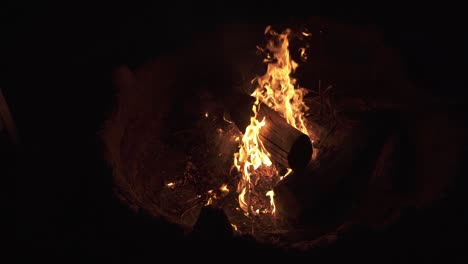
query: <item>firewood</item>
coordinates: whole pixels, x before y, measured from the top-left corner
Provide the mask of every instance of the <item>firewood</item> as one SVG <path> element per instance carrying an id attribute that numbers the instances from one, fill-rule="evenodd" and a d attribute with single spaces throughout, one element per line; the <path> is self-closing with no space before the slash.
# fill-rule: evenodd
<path id="1" fill-rule="evenodd" d="M 287 168 L 290 168 L 295 171 L 300 171 L 304 169 L 311 159 L 313 152 L 312 144 L 310 138 L 305 134 L 286 122 L 285 118 L 265 104 L 260 103 L 258 110 L 257 119 L 262 121 L 264 117 L 266 125 L 260 129 L 260 137 L 267 151 L 270 153 L 272 160 Z M 231 120 L 235 123 L 239 130 L 243 132 L 248 125 L 251 116 L 253 115 L 252 106 L 255 100 L 254 98 L 246 95 L 235 95 L 230 98 L 228 106 Z"/>
<path id="2" fill-rule="evenodd" d="M 354 195 L 365 183 L 370 175 L 376 158 L 382 144 L 383 138 L 388 132 L 388 125 L 383 120 L 376 119 L 359 122 L 345 122 L 340 124 L 332 135 L 322 141 L 318 159 L 311 161 L 307 167 L 301 172 L 295 172 L 284 179 L 274 188 L 276 207 L 280 214 L 291 219 L 307 218 L 306 214 L 315 219 L 320 215 L 332 215 L 349 206 Z"/>

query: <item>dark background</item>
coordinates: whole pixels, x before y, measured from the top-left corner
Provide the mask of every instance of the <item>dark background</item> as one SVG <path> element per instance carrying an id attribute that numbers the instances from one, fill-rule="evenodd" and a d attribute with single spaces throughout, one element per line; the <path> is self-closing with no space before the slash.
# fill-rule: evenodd
<path id="1" fill-rule="evenodd" d="M 197 14 L 194 7 L 130 6 L 123 5 L 87 7 L 76 6 L 48 7 L 37 4 L 23 8 L 4 9 L 2 25 L 2 70 L 1 85 L 17 124 L 22 144 L 15 160 L 1 163 L 1 173 L 11 173 L 15 181 L 14 204 L 16 237 L 20 258 L 63 257 L 68 260 L 100 258 L 105 261 L 159 261 L 160 256 L 178 258 L 189 257 L 193 246 L 177 228 L 160 220 L 151 219 L 143 214 L 134 214 L 114 198 L 112 191 L 112 175 L 102 156 L 98 133 L 103 121 L 112 109 L 113 91 L 111 73 L 117 66 L 125 64 L 133 68 L 160 55 L 172 52 L 211 32 L 219 23 L 263 23 L 295 21 L 301 18 L 291 14 L 284 17 L 266 12 L 254 12 L 250 15 L 227 15 L 243 8 L 238 7 L 233 10 L 220 6 L 210 6 L 216 10 Z M 329 18 L 354 25 L 373 24 L 384 32 L 388 44 L 400 50 L 412 79 L 430 91 L 458 102 L 464 102 L 466 85 L 467 39 L 462 18 L 429 17 L 405 18 L 396 16 L 378 17 L 341 15 Z M 367 260 L 381 262 L 399 262 L 403 260 L 443 261 L 453 257 L 464 257 L 467 215 L 464 203 L 466 182 L 465 176 L 449 200 L 426 211 L 412 215 L 408 220 L 383 233 L 362 235 L 313 255 L 310 259 L 345 260 Z M 206 261 L 216 259 L 206 248 Z M 467 104 L 457 104 L 462 114 Z M 237 255 L 234 249 L 225 251 Z M 260 250 L 252 246 L 250 251 Z M 272 252 L 262 251 L 264 255 Z"/>

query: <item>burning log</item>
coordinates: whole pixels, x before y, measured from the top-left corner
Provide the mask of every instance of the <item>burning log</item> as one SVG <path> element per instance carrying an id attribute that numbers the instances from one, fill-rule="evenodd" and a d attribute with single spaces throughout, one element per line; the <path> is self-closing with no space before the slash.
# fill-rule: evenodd
<path id="1" fill-rule="evenodd" d="M 265 117 L 266 124 L 260 131 L 260 138 L 263 144 L 270 154 L 272 159 L 285 167 L 290 168 L 295 171 L 300 171 L 304 169 L 311 159 L 313 152 L 312 144 L 310 138 L 306 135 L 286 122 L 286 120 L 278 113 L 266 105 L 261 103 L 256 119 L 261 120 Z M 250 118 L 253 114 L 252 110 L 252 106 L 255 102 L 255 98 L 245 95 L 234 95 L 229 98 L 228 106 L 230 118 L 243 133 L 249 122 Z"/>
<path id="2" fill-rule="evenodd" d="M 276 185 L 274 189 L 276 206 L 280 214 L 291 219 L 304 219 L 304 221 L 315 221 L 325 223 L 330 223 L 329 216 L 333 215 L 333 219 L 337 219 L 337 215 L 344 214 L 351 204 L 356 194 L 360 192 L 367 181 L 385 138 L 392 128 L 389 124 L 397 124 L 395 119 L 382 114 L 376 115 L 360 122 L 343 120 L 333 131 L 333 136 L 322 139 L 319 149 L 321 153 L 320 159 L 310 163 L 303 171 L 291 174 Z M 324 219 L 319 219 L 320 215 Z"/>

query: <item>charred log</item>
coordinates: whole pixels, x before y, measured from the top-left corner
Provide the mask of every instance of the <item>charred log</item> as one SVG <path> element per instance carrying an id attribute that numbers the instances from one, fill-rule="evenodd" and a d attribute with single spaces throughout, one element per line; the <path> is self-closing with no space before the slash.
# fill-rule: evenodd
<path id="1" fill-rule="evenodd" d="M 260 131 L 260 137 L 265 147 L 271 155 L 271 158 L 276 162 L 295 171 L 300 171 L 304 169 L 311 159 L 313 152 L 312 142 L 308 136 L 292 126 L 278 113 L 264 104 L 260 103 L 258 110 L 257 119 L 261 120 L 265 117 L 266 124 Z M 228 106 L 230 119 L 235 123 L 239 130 L 244 131 L 249 124 L 250 117 L 253 115 L 252 108 L 255 99 L 246 95 L 239 95 L 231 97 Z"/>
<path id="2" fill-rule="evenodd" d="M 355 193 L 360 191 L 360 186 L 365 185 L 372 171 L 375 160 L 382 145 L 383 138 L 388 134 L 389 123 L 396 124 L 388 119 L 375 118 L 359 122 L 343 122 L 339 124 L 330 137 L 322 139 L 320 143 L 320 158 L 312 162 L 301 172 L 296 172 L 290 175 L 282 181 L 274 188 L 277 210 L 283 215 L 293 219 L 312 219 L 320 222 L 319 216 L 324 216 L 323 222 L 327 223 L 332 219 L 339 219 L 350 207 Z"/>

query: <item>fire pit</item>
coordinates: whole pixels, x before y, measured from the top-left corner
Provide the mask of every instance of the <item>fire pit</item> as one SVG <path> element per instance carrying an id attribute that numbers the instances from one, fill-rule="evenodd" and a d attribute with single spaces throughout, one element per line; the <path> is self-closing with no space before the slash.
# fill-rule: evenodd
<path id="1" fill-rule="evenodd" d="M 335 97 L 331 86 L 324 87 L 320 82 L 308 89 L 302 88 L 299 76 L 307 78 L 307 74 L 295 74 L 302 64 L 307 65 L 309 50 L 313 45 L 310 31 L 285 29 L 279 32 L 268 26 L 264 32 L 264 45 L 257 45 L 257 56 L 249 52 L 241 59 L 243 66 L 238 78 L 223 76 L 223 63 L 203 52 L 182 54 L 165 57 L 133 70 L 123 66 L 116 70 L 114 78 L 118 93 L 115 111 L 108 121 L 103 134 L 107 150 L 107 157 L 115 176 L 115 191 L 121 200 L 135 210 L 143 210 L 155 217 L 163 217 L 189 231 L 199 232 L 211 210 L 219 210 L 224 214 L 234 234 L 249 234 L 259 241 L 285 245 L 302 245 L 303 241 L 312 241 L 329 232 L 345 232 L 351 220 L 353 195 L 349 190 L 365 182 L 372 173 L 375 160 L 388 133 L 388 120 L 373 115 L 366 104 L 358 100 Z M 218 74 L 194 70 L 202 60 L 219 64 Z M 365 118 L 351 118 L 349 109 L 364 114 Z M 246 71 L 255 67 L 257 60 L 264 60 L 259 70 Z M 255 49 L 245 43 L 237 52 Z"/>

